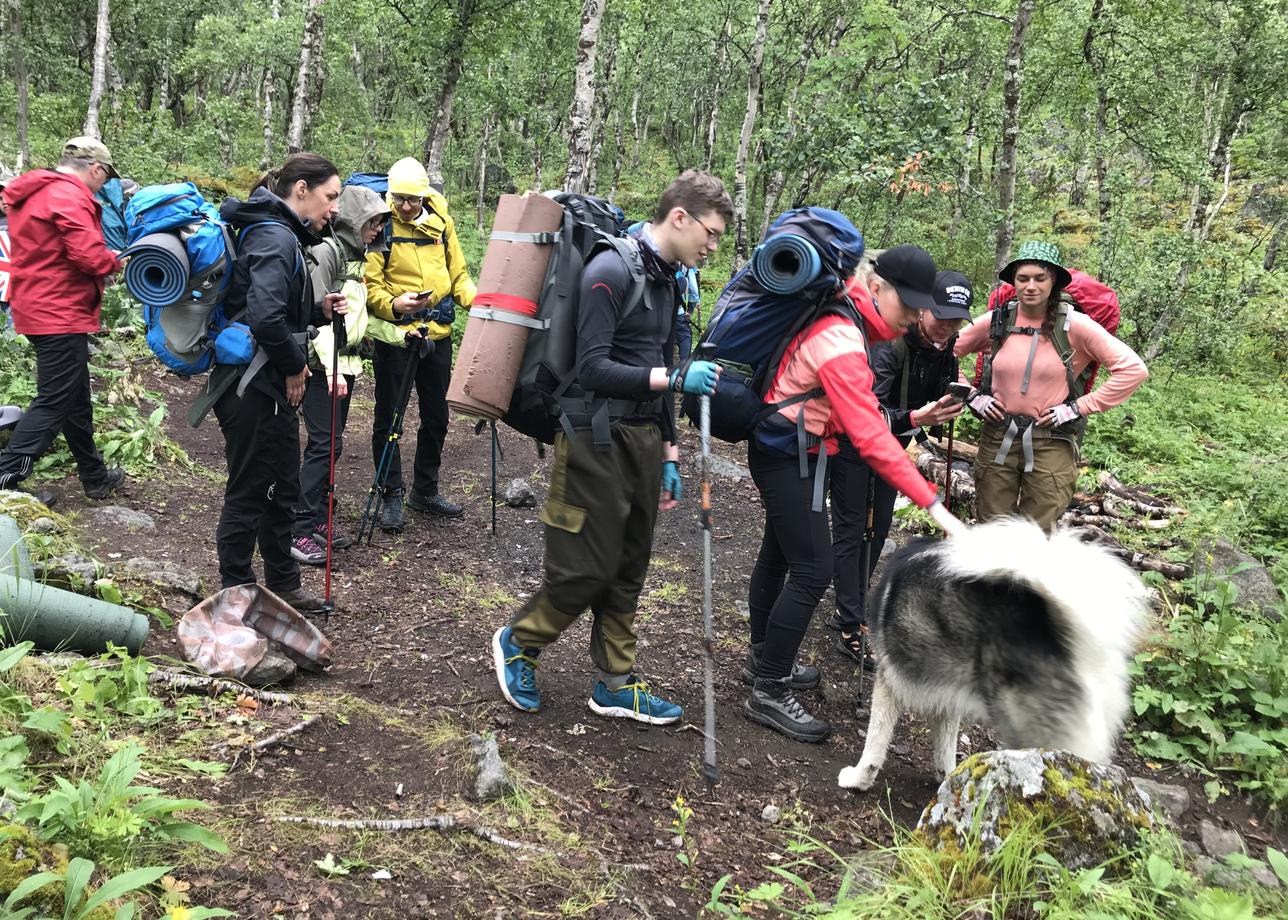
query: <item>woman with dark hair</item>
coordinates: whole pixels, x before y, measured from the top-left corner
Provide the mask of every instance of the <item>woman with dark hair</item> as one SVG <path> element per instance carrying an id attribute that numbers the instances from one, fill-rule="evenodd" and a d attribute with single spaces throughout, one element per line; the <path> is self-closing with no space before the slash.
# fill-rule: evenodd
<path id="1" fill-rule="evenodd" d="M 975 471 L 978 522 L 1016 513 L 1027 516 L 1049 532 L 1068 506 L 1075 487 L 1080 442 L 1087 416 L 1115 407 L 1127 399 L 1149 375 L 1144 363 L 1132 349 L 1060 296 L 1071 279 L 1054 244 L 1031 241 L 1021 245 L 1014 258 L 999 274 L 1000 280 L 1014 285 L 1017 298 L 977 318 L 958 338 L 953 353 L 958 357 L 988 349 L 979 387 L 969 399 L 970 408 L 983 422 Z M 1085 392 L 1088 366 L 1101 363 L 1113 376 L 1093 391 Z"/>
<path id="2" fill-rule="evenodd" d="M 297 410 L 303 398 L 309 373 L 306 355 L 309 324 L 328 321 L 333 311 L 343 313 L 348 305 L 343 294 L 328 294 L 319 301 L 318 315 L 302 247 L 321 243 L 320 231 L 337 213 L 341 184 L 336 166 L 312 152 L 291 155 L 281 168 L 265 174 L 245 202 L 229 199 L 221 208 L 221 217 L 238 231 L 237 258 L 224 310 L 248 326 L 257 346 L 250 366 L 217 364 L 210 381 L 209 394 L 225 440 L 228 480 L 216 538 L 222 588 L 256 582 L 251 560 L 257 542 L 264 561 L 264 585 L 302 613 L 323 610 L 322 601 L 302 591 L 299 566 L 290 553 L 294 508 L 299 498 L 300 437 Z"/>

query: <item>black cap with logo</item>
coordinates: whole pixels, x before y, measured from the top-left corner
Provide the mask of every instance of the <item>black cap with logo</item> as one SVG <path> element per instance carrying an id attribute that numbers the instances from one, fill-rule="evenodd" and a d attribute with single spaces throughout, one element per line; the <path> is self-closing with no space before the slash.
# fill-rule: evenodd
<path id="1" fill-rule="evenodd" d="M 914 245 L 904 244 L 885 250 L 877 258 L 874 264 L 875 273 L 894 287 L 905 307 L 922 310 L 934 308 L 935 304 L 934 298 L 936 267 L 932 257 L 923 249 Z"/>
<path id="2" fill-rule="evenodd" d="M 935 277 L 934 299 L 935 303 L 931 310 L 935 318 L 942 320 L 971 320 L 970 307 L 973 301 L 973 290 L 970 282 L 963 273 L 952 271 L 941 271 Z"/>

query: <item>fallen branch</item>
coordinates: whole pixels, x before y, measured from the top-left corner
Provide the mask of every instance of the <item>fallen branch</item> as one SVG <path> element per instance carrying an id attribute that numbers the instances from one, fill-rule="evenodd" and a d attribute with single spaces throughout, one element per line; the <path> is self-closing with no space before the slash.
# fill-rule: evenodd
<path id="1" fill-rule="evenodd" d="M 253 754 L 258 754 L 279 743 L 293 735 L 303 731 L 319 719 L 320 715 L 315 714 L 287 728 L 269 735 L 249 746 L 248 750 Z M 231 743 L 223 743 L 216 746 L 215 750 L 221 753 L 231 747 Z"/>
<path id="2" fill-rule="evenodd" d="M 1171 516 L 1183 514 L 1185 510 L 1178 506 L 1164 505 L 1158 505 L 1137 499 L 1123 497 L 1116 494 L 1106 494 L 1103 499 L 1105 513 L 1116 514 L 1119 507 L 1124 507 L 1146 515 L 1160 515 Z"/>
<path id="3" fill-rule="evenodd" d="M 282 816 L 274 818 L 276 822 L 308 825 L 329 829 L 360 830 L 373 830 L 391 832 L 425 829 L 431 829 L 445 832 L 455 830 L 465 832 L 502 847 L 546 854 L 551 851 L 535 845 L 507 838 L 485 827 L 463 823 L 454 816 L 445 814 L 403 819 L 337 819 L 306 816 Z"/>
<path id="4" fill-rule="evenodd" d="M 1161 530 L 1169 527 L 1173 521 L 1169 518 L 1151 519 L 1121 518 L 1104 515 L 1081 514 L 1074 512 L 1067 512 L 1060 519 L 1060 523 L 1072 526 L 1103 525 L 1118 526 L 1141 530 Z"/>
<path id="5" fill-rule="evenodd" d="M 191 674 L 167 668 L 157 668 L 148 674 L 148 684 L 161 684 L 182 690 L 204 690 L 213 696 L 226 692 L 247 696 L 267 704 L 290 704 L 294 701 L 290 694 L 253 688 L 232 680 Z"/>
<path id="6" fill-rule="evenodd" d="M 1171 505 L 1142 489 L 1129 487 L 1125 485 L 1108 472 L 1101 472 L 1097 477 L 1098 485 L 1106 491 L 1143 506 L 1149 507 L 1156 512 L 1173 514 L 1180 513 L 1181 509 Z"/>

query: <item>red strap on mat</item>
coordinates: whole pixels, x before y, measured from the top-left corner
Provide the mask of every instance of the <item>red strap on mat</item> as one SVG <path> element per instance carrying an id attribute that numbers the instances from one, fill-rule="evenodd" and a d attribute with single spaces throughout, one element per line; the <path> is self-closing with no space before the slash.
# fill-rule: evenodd
<path id="1" fill-rule="evenodd" d="M 538 305 L 536 301 L 500 292 L 477 294 L 473 301 L 473 306 L 489 306 L 531 317 L 536 317 L 538 310 Z"/>

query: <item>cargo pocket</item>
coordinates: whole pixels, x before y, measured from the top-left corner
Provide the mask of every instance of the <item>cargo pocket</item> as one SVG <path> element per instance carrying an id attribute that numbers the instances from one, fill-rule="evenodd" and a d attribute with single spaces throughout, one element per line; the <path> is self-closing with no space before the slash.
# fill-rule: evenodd
<path id="1" fill-rule="evenodd" d="M 548 499 L 539 516 L 540 520 L 546 525 L 575 534 L 579 534 L 584 526 L 586 515 L 586 510 L 554 499 Z"/>

